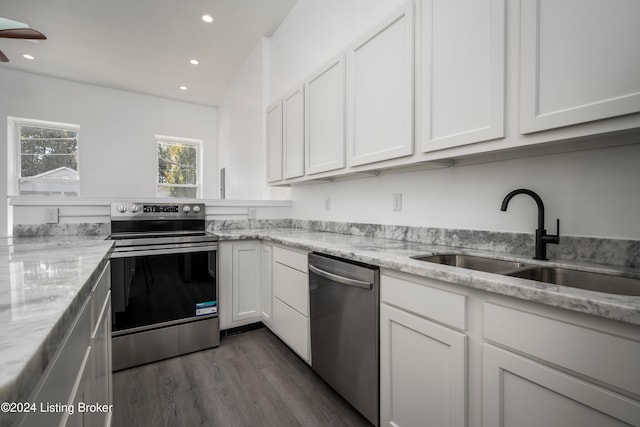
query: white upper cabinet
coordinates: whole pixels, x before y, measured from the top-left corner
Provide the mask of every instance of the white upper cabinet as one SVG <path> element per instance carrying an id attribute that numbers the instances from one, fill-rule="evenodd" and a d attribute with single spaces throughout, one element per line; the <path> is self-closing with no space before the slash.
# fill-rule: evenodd
<path id="1" fill-rule="evenodd" d="M 284 155 L 284 178 L 286 179 L 299 177 L 304 175 L 304 92 L 303 85 L 300 85 L 286 96 L 283 99 L 283 133 Z"/>
<path id="2" fill-rule="evenodd" d="M 420 0 L 418 9 L 419 59 L 417 67 L 421 89 L 417 92 L 419 97 L 418 102 L 421 148 L 425 152 L 504 137 L 505 57 L 505 0 Z"/>
<path id="3" fill-rule="evenodd" d="M 305 144 L 306 174 L 312 174 L 345 168 L 345 65 L 344 54 L 341 54 L 326 65 L 305 83 Z"/>
<path id="4" fill-rule="evenodd" d="M 640 111 L 640 28 L 638 21 L 640 14 L 640 2 L 631 0 L 521 0 L 521 98 L 520 133 L 528 133 L 633 113 Z"/>
<path id="5" fill-rule="evenodd" d="M 283 177 L 283 152 L 282 101 L 278 101 L 268 107 L 266 111 L 267 143 L 267 182 L 281 181 Z"/>
<path id="6" fill-rule="evenodd" d="M 347 144 L 348 148 L 347 161 L 349 166 L 361 165 L 413 154 L 413 2 L 407 2 L 405 6 L 350 47 L 347 52 L 347 113 Z"/>

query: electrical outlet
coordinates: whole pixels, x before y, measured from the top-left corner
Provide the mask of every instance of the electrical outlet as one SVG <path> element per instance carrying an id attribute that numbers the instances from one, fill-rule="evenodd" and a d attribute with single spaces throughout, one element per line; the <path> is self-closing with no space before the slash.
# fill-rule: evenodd
<path id="1" fill-rule="evenodd" d="M 257 216 L 257 209 L 255 208 L 248 208 L 248 219 L 251 220 L 255 220 Z"/>
<path id="2" fill-rule="evenodd" d="M 52 224 L 57 224 L 59 221 L 59 209 L 57 208 L 49 208 L 45 209 L 45 223 Z"/>
<path id="3" fill-rule="evenodd" d="M 394 193 L 393 196 L 393 211 L 402 211 L 402 193 Z"/>
<path id="4" fill-rule="evenodd" d="M 324 200 L 324 209 L 328 211 L 331 207 L 331 200 L 329 196 L 326 196 Z"/>

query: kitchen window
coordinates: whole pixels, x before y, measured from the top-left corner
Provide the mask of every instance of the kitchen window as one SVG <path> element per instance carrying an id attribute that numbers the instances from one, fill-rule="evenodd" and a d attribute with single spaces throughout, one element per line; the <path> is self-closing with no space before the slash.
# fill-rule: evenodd
<path id="1" fill-rule="evenodd" d="M 15 151 L 9 154 L 14 160 L 10 178 L 14 183 L 14 192 L 19 195 L 49 195 L 78 196 L 80 181 L 78 163 L 78 138 L 80 126 L 78 125 L 27 119 L 10 118 L 8 119 L 10 139 L 14 141 L 13 147 Z"/>
<path id="2" fill-rule="evenodd" d="M 201 198 L 201 161 L 202 141 L 184 138 L 156 136 L 157 146 L 157 196 L 173 198 Z"/>

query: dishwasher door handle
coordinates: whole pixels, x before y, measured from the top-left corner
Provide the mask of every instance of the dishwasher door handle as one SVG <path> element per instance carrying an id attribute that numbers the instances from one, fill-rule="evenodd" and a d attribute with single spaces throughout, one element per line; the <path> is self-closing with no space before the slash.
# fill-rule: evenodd
<path id="1" fill-rule="evenodd" d="M 331 273 L 309 264 L 308 267 L 310 271 L 320 276 L 344 285 L 353 286 L 369 290 L 371 290 L 373 286 L 373 283 L 349 278 L 338 275 Z"/>

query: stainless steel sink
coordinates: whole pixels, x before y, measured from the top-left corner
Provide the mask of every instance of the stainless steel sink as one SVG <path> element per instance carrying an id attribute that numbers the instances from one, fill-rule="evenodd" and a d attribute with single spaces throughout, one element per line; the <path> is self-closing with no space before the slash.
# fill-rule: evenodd
<path id="1" fill-rule="evenodd" d="M 445 265 L 504 275 L 526 279 L 605 293 L 632 296 L 640 296 L 640 279 L 556 267 L 536 265 L 528 265 L 518 261 L 513 261 L 462 254 L 447 253 L 445 254 L 412 256 L 413 259 Z"/>
<path id="2" fill-rule="evenodd" d="M 640 296 L 640 279 L 597 273 L 574 270 L 557 267 L 535 266 L 529 266 L 507 274 L 510 276 L 549 283 L 605 293 L 632 296 Z"/>
<path id="3" fill-rule="evenodd" d="M 474 270 L 493 273 L 505 274 L 526 265 L 520 262 L 504 260 L 461 254 L 436 254 L 438 255 L 415 256 L 410 258 L 418 260 L 452 266 Z"/>

